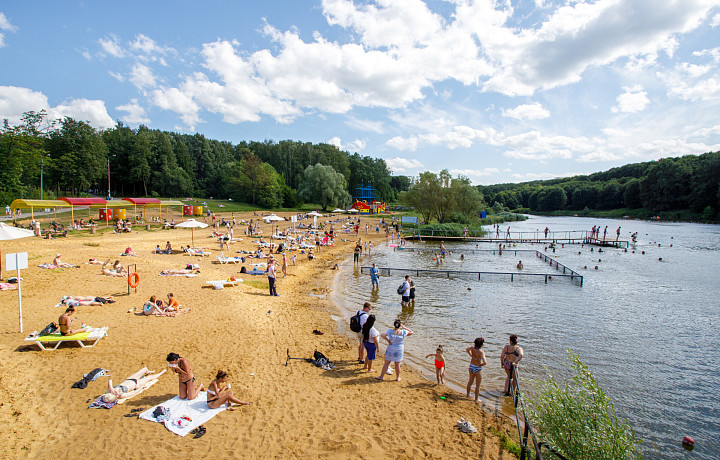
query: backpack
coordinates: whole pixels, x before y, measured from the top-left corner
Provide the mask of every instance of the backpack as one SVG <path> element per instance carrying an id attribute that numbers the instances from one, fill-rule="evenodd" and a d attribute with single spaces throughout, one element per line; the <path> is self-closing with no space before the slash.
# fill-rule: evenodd
<path id="1" fill-rule="evenodd" d="M 356 332 L 356 333 L 361 332 L 362 328 L 360 321 L 360 318 L 367 313 L 363 311 L 358 311 L 355 315 L 351 317 L 350 322 L 350 327 L 351 331 Z"/>
<path id="2" fill-rule="evenodd" d="M 405 290 L 405 283 L 403 282 L 404 283 L 400 285 L 397 290 L 397 294 L 402 295 L 404 295 L 403 294 Z"/>

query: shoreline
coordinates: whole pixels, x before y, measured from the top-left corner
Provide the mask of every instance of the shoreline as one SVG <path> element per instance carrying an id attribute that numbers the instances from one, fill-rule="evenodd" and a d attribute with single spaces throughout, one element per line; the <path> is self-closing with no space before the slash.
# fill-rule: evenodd
<path id="1" fill-rule="evenodd" d="M 343 311 L 332 299 L 334 264 L 343 261 L 352 250 L 354 234 L 339 234 L 335 247 L 324 248 L 314 262 L 298 256 L 298 266 L 289 266 L 287 279 L 278 278 L 278 298 L 270 298 L 263 288 L 251 286 L 267 278 L 239 275 L 246 283 L 217 291 L 205 287 L 205 280 L 222 278 L 239 270 L 237 266 L 210 263 L 220 251 L 204 230 L 195 232 L 196 243 L 211 241 L 211 258 L 148 254 L 156 243 L 170 238 L 175 246 L 191 236 L 182 230 L 144 231 L 125 235 L 101 234 L 57 240 L 27 239 L 0 243 L 3 252 L 29 251 L 31 268 L 23 271 L 23 315 L 25 334 L 17 333 L 17 292 L 5 291 L 0 294 L 9 313 L 0 318 L 0 401 L 0 421 L 9 428 L 0 435 L 0 446 L 10 458 L 36 458 L 50 454 L 63 459 L 83 455 L 89 445 L 101 448 L 108 458 L 136 457 L 141 447 L 142 457 L 168 458 L 179 452 L 204 458 L 212 445 L 213 456 L 246 457 L 275 457 L 376 458 L 390 454 L 395 457 L 479 457 L 485 459 L 514 458 L 490 430 L 490 425 L 514 438 L 517 429 L 507 421 L 488 413 L 483 407 L 425 379 L 420 371 L 404 365 L 401 382 L 376 382 L 373 376 L 359 372 L 355 344 L 331 316 Z M 189 358 L 199 382 L 208 383 L 218 368 L 228 371 L 237 397 L 255 403 L 233 412 L 220 414 L 207 423 L 207 435 L 200 439 L 178 437 L 156 423 L 122 417 L 132 410 L 162 403 L 177 393 L 177 379 L 165 375 L 149 390 L 110 410 L 88 409 L 86 401 L 103 392 L 104 378 L 91 382 L 85 390 L 70 389 L 70 385 L 95 367 L 111 369 L 114 382 L 142 367 L 161 369 L 170 350 Z M 38 351 L 22 341 L 26 334 L 56 320 L 62 310 L 52 306 L 64 294 L 115 295 L 118 303 L 95 307 L 79 307 L 77 315 L 82 321 L 98 326 L 110 326 L 109 335 L 92 348 L 62 346 L 56 351 Z M 80 263 L 92 256 L 114 257 L 130 244 L 140 255 L 122 263 L 137 263 L 141 281 L 137 294 L 126 295 L 126 279 L 99 276 L 95 266 L 82 264 L 79 269 L 42 270 L 36 266 L 60 251 L 67 262 Z M 152 294 L 161 295 L 172 291 L 191 312 L 174 318 L 139 317 L 127 312 Z M 202 272 L 195 278 L 157 276 L 158 270 L 191 262 L 200 263 Z M 338 366 L 329 372 L 302 361 L 285 362 L 288 349 L 292 357 L 309 357 L 316 348 Z M 479 430 L 477 434 L 463 434 L 454 425 L 460 417 L 468 417 Z M 232 246 L 232 250 L 250 248 L 254 240 L 241 235 L 245 240 Z M 235 214 L 237 218 L 251 218 L 253 213 Z M 325 335 L 312 335 L 312 329 L 325 330 Z M 374 243 L 385 237 L 368 235 Z M 33 391 L 22 391 L 32 381 Z"/>

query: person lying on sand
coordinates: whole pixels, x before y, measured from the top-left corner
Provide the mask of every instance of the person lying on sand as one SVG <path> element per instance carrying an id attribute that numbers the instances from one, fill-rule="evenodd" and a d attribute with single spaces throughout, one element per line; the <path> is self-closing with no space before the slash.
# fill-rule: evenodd
<path id="1" fill-rule="evenodd" d="M 105 265 L 105 264 L 109 263 L 110 259 L 109 258 L 104 262 L 103 262 L 96 258 L 91 258 L 90 260 L 89 258 L 88 264 L 101 265 Z"/>
<path id="2" fill-rule="evenodd" d="M 227 410 L 231 411 L 234 410 L 231 404 L 246 405 L 250 405 L 250 402 L 244 402 L 234 397 L 230 384 L 226 384 L 227 380 L 227 374 L 224 370 L 219 370 L 216 375 L 216 379 L 210 383 L 207 389 L 207 404 L 209 408 L 214 409 L 221 407 L 224 403 L 227 407 Z"/>
<path id="3" fill-rule="evenodd" d="M 178 275 L 193 274 L 193 270 L 189 269 L 167 269 L 161 271 L 161 275 Z"/>
<path id="4" fill-rule="evenodd" d="M 58 323 L 61 335 L 68 336 L 88 331 L 90 329 L 84 328 L 73 329 L 72 326 L 73 322 L 77 320 L 76 318 L 72 318 L 71 316 L 75 311 L 74 306 L 69 306 L 65 311 L 59 318 Z"/>
<path id="5" fill-rule="evenodd" d="M 64 305 L 73 306 L 91 306 L 102 305 L 106 303 L 112 303 L 117 302 L 110 296 L 96 296 L 98 297 L 90 296 L 63 296 L 60 302 Z"/>
<path id="6" fill-rule="evenodd" d="M 144 386 L 154 380 L 156 380 L 168 370 L 164 370 L 158 374 L 154 374 L 145 367 L 124 380 L 121 384 L 113 386 L 111 378 L 108 381 L 108 391 L 100 397 L 105 403 L 112 403 L 120 399 L 129 398 L 142 392 Z"/>

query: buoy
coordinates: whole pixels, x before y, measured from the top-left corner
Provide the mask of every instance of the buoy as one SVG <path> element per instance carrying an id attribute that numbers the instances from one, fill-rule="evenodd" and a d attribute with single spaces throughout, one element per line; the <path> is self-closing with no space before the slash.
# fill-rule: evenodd
<path id="1" fill-rule="evenodd" d="M 685 436 L 682 440 L 682 444 L 687 445 L 694 445 L 695 442 L 693 438 L 689 436 Z"/>

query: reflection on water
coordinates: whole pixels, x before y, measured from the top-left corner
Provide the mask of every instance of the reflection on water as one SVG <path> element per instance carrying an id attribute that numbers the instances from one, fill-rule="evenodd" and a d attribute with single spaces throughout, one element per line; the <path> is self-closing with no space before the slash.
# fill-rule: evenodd
<path id="1" fill-rule="evenodd" d="M 720 287 L 718 282 L 720 239 L 720 227 L 696 224 L 674 224 L 566 217 L 562 218 L 536 218 L 511 224 L 513 231 L 541 231 L 547 226 L 552 231 L 588 230 L 594 225 L 608 226 L 609 235 L 622 225 L 621 239 L 629 239 L 631 232 L 638 232 L 638 242 L 627 251 L 576 245 L 558 246 L 554 252 L 537 243 L 512 246 L 507 249 L 532 249 L 542 251 L 585 276 L 582 288 L 557 276 L 547 282 L 529 277 L 475 279 L 414 277 L 417 298 L 414 306 L 403 308 L 395 291 L 403 276 L 381 276 L 379 289 L 372 290 L 369 275 L 362 275 L 357 268 L 343 267 L 339 280 L 340 302 L 353 312 L 368 299 L 373 305 L 381 329 L 388 327 L 398 317 L 416 333 L 406 341 L 406 360 L 425 366 L 432 376 L 432 364 L 422 359 L 442 342 L 446 351 L 448 378 L 462 386 L 466 385 L 468 359 L 464 351 L 476 337 L 484 337 L 488 365 L 483 371 L 483 389 L 501 391 L 505 377 L 498 358 L 511 333 L 517 334 L 526 356 L 521 364 L 521 378 L 528 387 L 530 379 L 543 378 L 548 370 L 559 376 L 565 374 L 567 349 L 575 350 L 590 367 L 623 416 L 629 419 L 644 443 L 643 450 L 651 457 L 661 450 L 663 458 L 680 458 L 684 455 L 710 459 L 720 458 L 720 373 L 716 371 L 720 360 Z M 468 249 L 496 249 L 491 245 L 444 243 L 453 252 L 437 267 L 432 252 L 394 251 L 382 244 L 371 258 L 363 255 L 362 266 L 375 262 L 379 267 L 518 273 L 517 262 L 522 259 L 524 273 L 554 273 L 548 265 L 529 253 L 505 251 L 502 256 L 491 252 L 473 252 Z M 692 454 L 682 451 L 679 440 L 687 434 L 695 438 L 697 447 Z M 416 246 L 438 247 L 430 243 Z"/>

